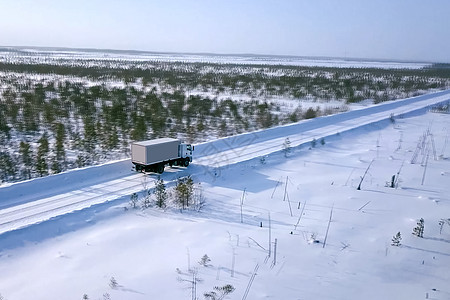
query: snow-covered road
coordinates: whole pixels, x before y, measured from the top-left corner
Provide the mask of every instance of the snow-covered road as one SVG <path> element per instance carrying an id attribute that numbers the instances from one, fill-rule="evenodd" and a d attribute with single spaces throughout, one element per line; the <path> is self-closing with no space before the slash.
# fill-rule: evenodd
<path id="1" fill-rule="evenodd" d="M 131 164 L 129 159 L 117 162 L 79 170 L 75 170 L 60 174 L 23 182 L 0 188 L 0 234 L 42 222 L 54 217 L 86 208 L 98 204 L 124 197 L 144 189 L 146 185 L 154 185 L 149 183 L 146 175 L 131 172 Z M 163 177 L 166 182 L 170 182 L 182 173 L 194 174 L 259 157 L 282 150 L 282 145 L 288 137 L 292 147 L 308 143 L 314 139 L 318 140 L 365 125 L 385 120 L 391 117 L 422 110 L 430 106 L 450 100 L 450 90 L 383 104 L 327 117 L 322 117 L 292 124 L 221 139 L 196 145 L 194 161 L 191 167 L 186 170 L 175 169 L 168 169 Z"/>
<path id="2" fill-rule="evenodd" d="M 282 150 L 286 138 L 289 138 L 291 147 L 296 147 L 300 145 L 310 143 L 313 139 L 317 140 L 356 128 L 362 126 L 388 119 L 391 115 L 395 117 L 408 113 L 420 110 L 439 103 L 445 102 L 450 100 L 450 91 L 446 91 L 435 94 L 391 102 L 358 110 L 355 110 L 340 114 L 312 119 L 288 125 L 221 139 L 196 146 L 196 151 L 195 164 L 211 167 L 219 167 L 244 161 Z"/>

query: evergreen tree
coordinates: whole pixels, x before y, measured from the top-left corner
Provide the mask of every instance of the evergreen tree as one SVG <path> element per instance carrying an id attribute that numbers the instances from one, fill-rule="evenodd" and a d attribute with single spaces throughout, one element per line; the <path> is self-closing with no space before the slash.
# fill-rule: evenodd
<path id="1" fill-rule="evenodd" d="M 146 125 L 144 117 L 140 116 L 137 116 L 135 119 L 133 129 L 131 133 L 131 139 L 136 141 L 143 140 L 146 138 L 147 130 L 147 125 Z"/>
<path id="2" fill-rule="evenodd" d="M 36 169 L 40 176 L 43 176 L 48 174 L 48 166 L 47 162 L 49 149 L 49 141 L 48 143 L 47 133 L 44 133 L 38 142 L 39 144 L 37 152 L 36 161 Z"/>
<path id="3" fill-rule="evenodd" d="M 111 277 L 110 280 L 109 285 L 112 289 L 116 289 L 119 286 L 118 281 L 114 278 L 116 277 Z"/>
<path id="4" fill-rule="evenodd" d="M 168 194 L 166 190 L 166 188 L 164 182 L 161 178 L 158 178 L 158 179 L 155 184 L 156 184 L 154 193 L 155 193 L 156 200 L 156 204 L 159 208 L 163 208 L 166 206 L 166 202 L 168 198 Z"/>
<path id="5" fill-rule="evenodd" d="M 273 121 L 272 114 L 270 111 L 270 107 L 268 103 L 264 102 L 265 103 L 259 104 L 257 105 L 256 110 L 256 120 L 260 128 L 268 128 L 272 126 L 273 125 Z"/>
<path id="6" fill-rule="evenodd" d="M 89 116 L 87 116 L 83 119 L 84 125 L 84 150 L 90 154 L 94 154 L 94 152 L 96 144 L 96 136 L 95 127 L 93 119 Z"/>
<path id="7" fill-rule="evenodd" d="M 19 147 L 19 153 L 21 158 L 22 164 L 23 164 L 25 168 L 24 172 L 25 176 L 25 179 L 30 179 L 31 177 L 31 171 L 33 163 L 31 152 L 30 148 L 31 148 L 29 143 L 22 141 L 21 140 Z"/>
<path id="8" fill-rule="evenodd" d="M 7 123 L 6 110 L 6 105 L 2 105 L 4 104 L 0 102 L 0 138 L 3 138 L 2 137 L 2 133 L 8 140 L 10 137 L 10 128 Z M 1 142 L 1 139 L 0 140 Z"/>
<path id="9" fill-rule="evenodd" d="M 317 116 L 317 115 L 316 111 L 312 108 L 310 108 L 312 107 L 308 108 L 303 117 L 306 119 L 310 119 L 318 117 Z"/>
<path id="10" fill-rule="evenodd" d="M 200 260 L 198 263 L 203 266 L 206 267 L 210 266 L 210 264 L 211 260 L 207 254 L 205 254 Z"/>
<path id="11" fill-rule="evenodd" d="M 412 234 L 416 235 L 418 237 L 423 238 L 424 230 L 424 220 L 422 217 L 417 224 L 417 225 L 413 230 Z"/>
<path id="12" fill-rule="evenodd" d="M 145 117 L 146 119 L 150 120 L 150 124 L 154 135 L 156 137 L 162 136 L 165 131 L 166 125 L 166 120 L 168 116 L 168 113 L 161 100 L 153 90 L 152 92 L 147 95 L 145 99 L 146 105 L 144 109 Z"/>
<path id="13" fill-rule="evenodd" d="M 15 163 L 14 162 L 10 154 L 6 152 L 0 152 L 0 180 L 5 181 L 9 181 L 9 180 L 14 178 L 16 173 Z"/>
<path id="14" fill-rule="evenodd" d="M 392 246 L 400 246 L 401 244 L 402 236 L 401 238 L 401 234 L 399 231 L 397 234 L 393 236 L 391 243 Z"/>
<path id="15" fill-rule="evenodd" d="M 89 160 L 86 156 L 82 154 L 78 154 L 77 157 L 76 162 L 76 166 L 80 168 L 85 166 L 87 165 Z"/>
<path id="16" fill-rule="evenodd" d="M 224 137 L 228 136 L 228 127 L 225 119 L 223 119 L 220 121 L 219 130 L 219 137 Z"/>
<path id="17" fill-rule="evenodd" d="M 151 206 L 151 202 L 150 193 L 151 195 L 150 189 L 142 199 L 141 202 L 141 207 L 143 210 L 149 208 Z"/>
<path id="18" fill-rule="evenodd" d="M 56 156 L 53 156 L 51 162 L 51 169 L 53 174 L 61 173 L 62 169 L 60 162 L 57 160 Z"/>
<path id="19" fill-rule="evenodd" d="M 109 134 L 107 144 L 108 142 L 107 146 L 109 150 L 115 149 L 119 143 L 119 137 L 117 132 L 117 128 L 114 126 L 113 126 L 110 131 Z"/>
<path id="20" fill-rule="evenodd" d="M 39 107 L 36 106 L 34 102 L 34 98 L 32 93 L 22 93 L 22 95 L 24 103 L 22 109 L 22 117 L 23 121 L 22 125 L 22 129 L 26 132 L 32 133 L 38 131 L 39 127 Z"/>
<path id="21" fill-rule="evenodd" d="M 193 196 L 193 181 L 191 177 L 187 176 L 188 177 L 179 178 L 175 189 L 176 199 L 177 203 L 181 206 L 182 209 L 186 209 L 190 204 L 192 200 Z"/>
<path id="22" fill-rule="evenodd" d="M 57 123 L 55 127 L 56 127 L 55 147 L 56 159 L 59 162 L 64 162 L 65 160 L 65 151 L 64 147 L 65 133 L 65 129 L 63 124 L 61 123 Z"/>

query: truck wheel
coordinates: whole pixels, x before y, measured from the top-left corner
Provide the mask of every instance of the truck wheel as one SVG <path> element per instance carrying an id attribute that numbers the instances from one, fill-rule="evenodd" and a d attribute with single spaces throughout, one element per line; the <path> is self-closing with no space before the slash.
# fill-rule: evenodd
<path id="1" fill-rule="evenodd" d="M 190 162 L 189 158 L 186 158 L 183 163 L 184 168 L 185 167 L 188 167 Z"/>
<path id="2" fill-rule="evenodd" d="M 164 164 L 161 164 L 157 166 L 157 173 L 162 174 L 164 171 Z"/>

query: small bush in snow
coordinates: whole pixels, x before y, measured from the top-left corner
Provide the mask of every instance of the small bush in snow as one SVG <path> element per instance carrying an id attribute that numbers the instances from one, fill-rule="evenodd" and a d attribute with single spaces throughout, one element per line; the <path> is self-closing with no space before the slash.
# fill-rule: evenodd
<path id="1" fill-rule="evenodd" d="M 401 241 L 402 239 L 401 234 L 399 231 L 397 234 L 393 236 L 391 244 L 393 246 L 397 246 L 397 247 L 401 245 Z"/>
<path id="2" fill-rule="evenodd" d="M 200 212 L 202 208 L 206 205 L 206 198 L 203 192 L 203 187 L 202 189 L 201 183 L 197 183 L 199 184 L 194 188 L 194 192 L 193 196 L 195 209 L 196 211 Z"/>
<path id="3" fill-rule="evenodd" d="M 424 220 L 422 217 L 417 224 L 415 228 L 413 228 L 413 230 L 412 234 L 413 234 L 419 237 L 423 238 L 424 230 Z"/>
<path id="4" fill-rule="evenodd" d="M 136 208 L 137 206 L 138 201 L 138 197 L 137 193 L 133 193 L 130 197 L 130 205 L 132 208 Z"/>
<path id="5" fill-rule="evenodd" d="M 109 286 L 113 289 L 114 289 L 118 287 L 118 283 L 117 280 L 113 277 L 110 278 Z"/>
<path id="6" fill-rule="evenodd" d="M 111 300 L 110 294 L 108 293 L 104 293 L 103 296 L 103 300 Z"/>
<path id="7" fill-rule="evenodd" d="M 84 294 L 82 298 L 84 300 L 88 300 L 89 298 L 87 294 Z"/>
<path id="8" fill-rule="evenodd" d="M 143 210 L 149 208 L 151 204 L 151 201 L 150 196 L 147 196 L 143 198 L 140 205 Z"/>
<path id="9" fill-rule="evenodd" d="M 266 156 L 262 156 L 261 158 L 260 156 L 260 163 L 264 165 L 265 163 L 266 165 Z"/>
<path id="10" fill-rule="evenodd" d="M 311 233 L 309 240 L 308 238 L 308 243 L 311 244 L 316 244 L 321 242 L 317 239 L 317 233 Z"/>
<path id="11" fill-rule="evenodd" d="M 315 148 L 317 144 L 317 142 L 315 138 L 311 141 L 311 148 Z"/>
<path id="12" fill-rule="evenodd" d="M 290 154 L 291 150 L 291 143 L 289 138 L 286 138 L 283 144 L 283 148 L 284 156 L 286 157 Z"/>
<path id="13" fill-rule="evenodd" d="M 389 119 L 393 125 L 395 122 L 395 117 L 393 113 L 391 113 Z"/>

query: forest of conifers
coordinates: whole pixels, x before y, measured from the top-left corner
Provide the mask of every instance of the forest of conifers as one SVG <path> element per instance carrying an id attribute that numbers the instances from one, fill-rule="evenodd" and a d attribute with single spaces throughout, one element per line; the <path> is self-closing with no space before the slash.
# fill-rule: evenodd
<path id="1" fill-rule="evenodd" d="M 48 175 L 71 169 L 129 156 L 129 144 L 133 141 L 166 136 L 177 137 L 193 143 L 298 121 L 304 119 L 345 111 L 353 103 L 368 99 L 375 103 L 414 96 L 450 87 L 450 69 L 442 66 L 419 69 L 395 69 L 310 67 L 266 65 L 251 65 L 152 61 L 148 62 L 88 60 L 78 61 L 63 60 L 56 63 L 0 62 L 0 182 L 10 182 Z"/>

